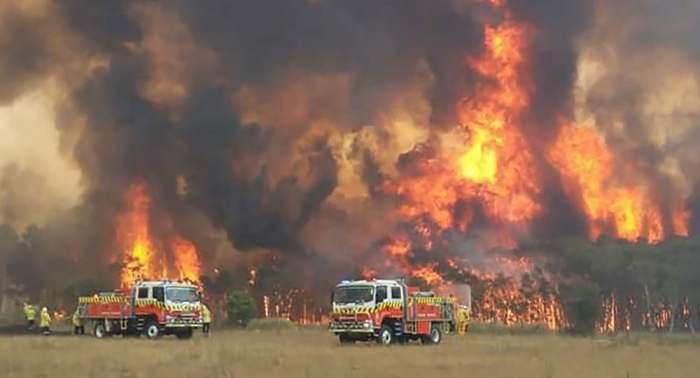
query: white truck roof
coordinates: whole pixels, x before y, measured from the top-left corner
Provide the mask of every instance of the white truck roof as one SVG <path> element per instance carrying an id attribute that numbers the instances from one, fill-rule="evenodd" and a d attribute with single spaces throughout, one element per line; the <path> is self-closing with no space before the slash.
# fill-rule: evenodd
<path id="1" fill-rule="evenodd" d="M 141 287 L 162 286 L 171 286 L 192 287 L 197 287 L 193 284 L 181 282 L 175 282 L 164 280 L 166 281 L 143 281 L 136 284 L 137 287 Z"/>
<path id="2" fill-rule="evenodd" d="M 399 280 L 356 280 L 352 281 L 348 279 L 347 281 L 343 281 L 337 286 L 342 286 L 365 285 L 373 285 L 371 286 L 380 285 L 399 285 Z"/>

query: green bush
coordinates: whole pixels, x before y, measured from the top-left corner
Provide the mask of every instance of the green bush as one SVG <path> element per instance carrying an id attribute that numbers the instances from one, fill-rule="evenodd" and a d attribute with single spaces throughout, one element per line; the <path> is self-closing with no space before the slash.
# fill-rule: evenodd
<path id="1" fill-rule="evenodd" d="M 575 334 L 582 335 L 589 335 L 595 333 L 595 324 L 601 311 L 601 296 L 600 288 L 595 284 L 580 278 L 576 278 L 561 287 L 561 296 L 563 299 L 563 305 L 566 316 L 570 324 L 569 331 Z"/>
<path id="2" fill-rule="evenodd" d="M 226 306 L 226 311 L 229 322 L 236 326 L 244 328 L 255 317 L 257 312 L 255 303 L 252 297 L 248 293 L 240 291 L 230 293 Z"/>

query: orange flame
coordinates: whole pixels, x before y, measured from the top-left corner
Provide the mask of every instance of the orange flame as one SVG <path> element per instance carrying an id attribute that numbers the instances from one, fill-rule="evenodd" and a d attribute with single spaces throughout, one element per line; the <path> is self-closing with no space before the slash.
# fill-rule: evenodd
<path id="1" fill-rule="evenodd" d="M 542 209 L 536 198 L 541 191 L 540 174 L 536 167 L 530 146 L 523 133 L 521 122 L 522 114 L 530 101 L 529 82 L 523 75 L 525 62 L 524 54 L 529 32 L 528 28 L 511 19 L 506 9 L 505 20 L 500 25 L 485 27 L 485 53 L 476 59 L 468 59 L 466 63 L 485 79 L 477 88 L 475 96 L 463 100 L 458 104 L 459 132 L 467 137 L 453 151 L 437 157 L 419 149 L 415 151 L 429 156 L 413 163 L 411 174 L 396 181 L 384 182 L 384 190 L 399 195 L 401 199 L 397 215 L 413 222 L 415 235 L 421 241 L 421 249 L 432 251 L 431 238 L 450 228 L 467 231 L 474 217 L 474 210 L 468 206 L 461 206 L 459 214 L 454 211 L 458 202 L 479 204 L 495 231 L 492 237 L 482 240 L 484 250 L 495 247 L 516 247 L 517 243 L 509 225 L 527 225 Z M 510 281 L 505 285 L 492 285 L 485 288 L 482 305 L 475 308 L 475 317 L 483 321 L 511 324 L 522 322 L 529 324 L 541 323 L 552 329 L 561 328 L 565 323 L 563 312 L 554 295 L 538 293 L 526 297 L 521 294 L 516 281 Z M 411 261 L 412 241 L 398 237 L 384 247 L 385 256 L 397 265 L 406 274 L 423 280 L 433 287 L 445 284 L 447 280 L 440 274 L 437 263 L 413 265 Z M 512 274 L 520 274 L 530 271 L 532 265 L 526 259 L 514 260 L 503 259 L 496 261 Z M 472 274 L 492 283 L 499 279 L 470 269 Z M 484 0 L 496 9 L 505 9 L 505 2 L 501 0 Z M 421 217 L 426 217 L 440 228 L 436 231 L 425 227 Z M 448 260 L 448 269 L 464 272 L 454 260 Z"/>
<path id="2" fill-rule="evenodd" d="M 257 269 L 253 267 L 254 268 L 249 268 L 249 272 L 247 284 L 252 286 L 253 284 L 254 286 L 257 281 L 257 274 L 258 270 Z"/>
<path id="3" fill-rule="evenodd" d="M 591 128 L 582 126 L 578 127 L 564 126 L 561 130 L 557 140 L 548 153 L 548 159 L 560 173 L 566 191 L 571 197 L 579 199 L 580 206 L 589 218 L 591 238 L 598 238 L 606 227 L 612 227 L 615 236 L 633 241 L 643 236 L 652 242 L 660 241 L 665 235 L 660 208 L 649 194 L 649 189 L 639 185 L 622 186 L 613 181 L 613 169 L 615 162 L 603 139 Z M 674 213 L 673 225 L 675 234 L 687 234 L 685 211 Z"/>
<path id="4" fill-rule="evenodd" d="M 121 274 L 120 281 L 122 287 L 129 287 L 139 280 L 154 279 L 176 279 L 194 282 L 198 281 L 200 276 L 200 265 L 199 258 L 196 248 L 192 242 L 178 235 L 172 235 L 168 237 L 169 241 L 167 245 L 175 260 L 171 262 L 178 274 L 174 276 L 167 271 L 169 262 L 163 244 L 156 241 L 151 234 L 150 227 L 150 215 L 152 202 L 147 191 L 147 185 L 142 181 L 136 181 L 129 189 L 126 195 L 127 209 L 117 217 L 117 227 L 116 240 L 121 249 L 120 259 L 124 265 Z M 164 220 L 165 228 L 172 228 L 171 220 Z"/>
<path id="5" fill-rule="evenodd" d="M 189 241 L 179 236 L 175 236 L 171 242 L 172 247 L 175 257 L 175 265 L 179 273 L 179 279 L 182 280 L 194 282 L 198 281 L 200 276 L 200 264 L 198 255 L 195 246 Z"/>
<path id="6" fill-rule="evenodd" d="M 540 192 L 539 177 L 528 145 L 520 128 L 520 115 L 530 99 L 520 73 L 524 58 L 521 52 L 526 40 L 526 28 L 517 23 L 508 20 L 498 26 L 486 26 L 486 52 L 480 59 L 470 59 L 467 63 L 492 84 L 478 86 L 476 97 L 463 100 L 459 106 L 459 116 L 462 132 L 469 136 L 464 142 L 463 150 L 455 156 L 425 159 L 416 163 L 414 169 L 418 171 L 399 181 L 384 182 L 384 191 L 401 195 L 402 200 L 397 214 L 410 220 L 426 215 L 442 228 L 455 227 L 466 231 L 474 215 L 468 208 L 457 216 L 453 210 L 458 201 L 477 201 L 483 205 L 489 218 L 494 224 L 521 223 L 531 220 L 541 209 L 534 197 Z"/>
<path id="7" fill-rule="evenodd" d="M 146 191 L 146 185 L 140 182 L 132 185 L 126 195 L 130 208 L 117 219 L 117 239 L 123 247 L 123 252 L 125 265 L 122 271 L 121 280 L 123 286 L 127 286 L 145 277 L 154 276 L 153 265 L 153 244 L 149 232 L 149 212 L 151 203 Z"/>
<path id="8" fill-rule="evenodd" d="M 673 225 L 675 235 L 682 236 L 689 236 L 688 229 L 688 222 L 690 218 L 690 212 L 682 207 L 674 210 L 672 215 Z"/>
<path id="9" fill-rule="evenodd" d="M 479 59 L 470 59 L 469 63 L 480 75 L 491 80 L 493 84 L 478 86 L 476 97 L 464 100 L 460 107 L 460 122 L 470 136 L 468 148 L 458 159 L 459 172 L 471 187 L 470 191 L 484 203 L 490 218 L 498 223 L 505 222 L 517 223 L 531 219 L 541 209 L 533 197 L 539 192 L 538 173 L 535 169 L 530 151 L 519 125 L 519 115 L 529 101 L 529 96 L 520 73 L 524 58 L 521 52 L 525 43 L 527 31 L 522 25 L 507 20 L 497 27 L 487 26 L 485 30 L 486 53 Z"/>
<path id="10" fill-rule="evenodd" d="M 439 286 L 444 284 L 444 280 L 434 269 L 434 265 L 429 265 L 431 266 L 426 266 L 415 268 L 411 273 L 413 277 L 420 278 L 428 284 L 434 286 Z"/>

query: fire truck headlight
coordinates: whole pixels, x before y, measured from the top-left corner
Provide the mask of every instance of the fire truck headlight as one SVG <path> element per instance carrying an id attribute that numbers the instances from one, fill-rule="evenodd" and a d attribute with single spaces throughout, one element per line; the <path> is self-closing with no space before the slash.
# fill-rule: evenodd
<path id="1" fill-rule="evenodd" d="M 367 329 L 371 329 L 373 326 L 373 324 L 371 320 L 366 320 L 364 323 L 364 328 Z"/>

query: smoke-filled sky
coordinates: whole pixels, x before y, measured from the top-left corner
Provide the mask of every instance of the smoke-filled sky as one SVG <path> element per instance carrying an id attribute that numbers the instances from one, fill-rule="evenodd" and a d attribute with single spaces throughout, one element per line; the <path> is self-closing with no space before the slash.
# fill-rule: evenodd
<path id="1" fill-rule="evenodd" d="M 527 238 L 588 234 L 585 217 L 565 193 L 556 170 L 547 163 L 545 150 L 557 137 L 563 118 L 595 128 L 616 156 L 615 164 L 635 166 L 634 180 L 653 182 L 653 196 L 665 213 L 679 202 L 700 207 L 696 194 L 700 159 L 700 4 L 695 0 L 593 1 L 527 0 L 494 1 L 458 0 L 234 0 L 182 1 L 5 0 L 0 5 L 0 221 L 21 229 L 33 223 L 45 228 L 56 245 L 89 261 L 106 262 L 113 252 L 115 219 L 125 206 L 124 195 L 134 180 L 145 180 L 157 212 L 173 219 L 178 232 L 195 242 L 207 269 L 226 264 L 247 264 L 261 254 L 274 254 L 301 277 L 319 277 L 321 267 L 361 266 L 388 239 L 406 227 L 396 214 L 399 199 L 381 189 L 384 182 L 415 174 L 411 160 L 426 157 L 447 139 L 459 121 L 459 102 L 476 96 L 488 81 L 468 61 L 484 53 L 485 25 L 498 24 L 506 17 L 527 28 L 526 63 L 521 68 L 530 101 L 520 116 L 521 128 L 543 178 L 539 202 L 546 209 L 527 227 Z M 489 231 L 488 221 L 473 234 L 444 243 L 467 250 Z"/>

